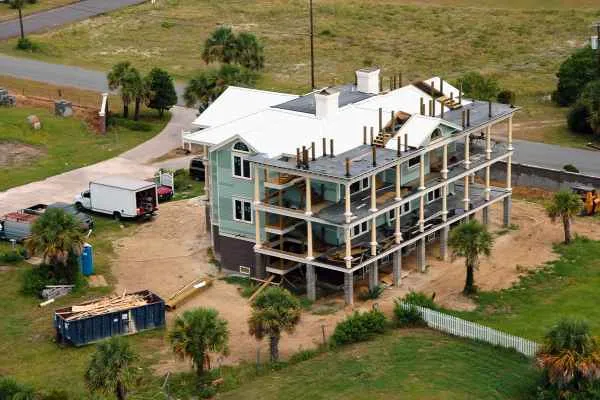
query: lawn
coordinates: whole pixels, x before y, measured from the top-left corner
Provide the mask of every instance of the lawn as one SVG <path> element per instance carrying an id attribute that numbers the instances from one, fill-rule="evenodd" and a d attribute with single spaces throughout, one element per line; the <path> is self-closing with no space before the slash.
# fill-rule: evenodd
<path id="1" fill-rule="evenodd" d="M 83 375 L 94 346 L 78 348 L 67 347 L 61 348 L 54 341 L 54 332 L 52 324 L 53 310 L 61 307 L 80 302 L 85 298 L 91 298 L 110 293 L 110 288 L 87 289 L 85 293 L 73 294 L 57 300 L 54 304 L 44 308 L 37 307 L 40 300 L 20 294 L 21 276 L 23 268 L 33 268 L 22 261 L 15 270 L 0 271 L 0 302 L 3 306 L 3 317 L 0 321 L 0 376 L 5 375 L 13 376 L 19 381 L 28 383 L 40 390 L 66 390 L 77 398 L 84 398 L 86 391 L 84 384 Z M 110 282 L 110 260 L 113 255 L 112 240 L 133 233 L 134 223 L 119 223 L 107 218 L 95 216 L 96 224 L 95 231 L 88 240 L 94 246 L 94 258 L 96 273 L 103 274 Z M 145 332 L 129 339 L 136 350 L 143 355 L 141 365 L 145 367 L 154 360 L 155 355 L 153 351 L 162 341 L 163 330 Z M 5 246 L 0 246 L 1 251 Z"/>
<path id="2" fill-rule="evenodd" d="M 549 264 L 539 272 L 531 274 L 522 279 L 520 283 L 512 288 L 497 292 L 484 292 L 479 295 L 479 309 L 472 313 L 458 313 L 462 317 L 467 318 L 512 334 L 540 341 L 547 330 L 561 318 L 570 317 L 588 320 L 595 335 L 600 335 L 600 309 L 598 305 L 600 298 L 600 241 L 578 238 L 570 246 L 558 245 L 555 250 L 561 255 L 558 260 Z"/>
<path id="3" fill-rule="evenodd" d="M 91 131 L 85 123 L 79 119 L 54 117 L 48 110 L 42 109 L 20 108 L 0 108 L 0 143 L 22 143 L 34 146 L 40 153 L 36 158 L 21 165 L 0 166 L 0 191 L 16 186 L 35 181 L 70 170 L 95 163 L 115 156 L 149 139 L 161 131 L 168 121 L 168 116 L 161 120 L 152 114 L 145 115 L 143 119 L 150 127 L 150 131 L 136 131 L 120 126 L 112 126 L 106 135 L 101 135 Z M 31 129 L 26 121 L 26 117 L 33 114 L 37 115 L 41 120 L 43 129 L 36 131 Z"/>
<path id="4" fill-rule="evenodd" d="M 372 341 L 331 352 L 250 381 L 237 389 L 219 395 L 218 399 L 274 399 L 471 399 L 526 399 L 529 391 L 535 387 L 536 374 L 532 366 L 532 361 L 512 352 L 475 342 L 450 337 L 428 330 L 394 331 Z"/>
<path id="5" fill-rule="evenodd" d="M 68 4 L 75 3 L 77 0 L 41 0 L 33 4 L 26 3 L 21 13 L 25 16 L 38 12 L 62 6 Z M 18 11 L 12 8 L 7 4 L 0 4 L 0 21 L 14 19 L 18 18 Z"/>

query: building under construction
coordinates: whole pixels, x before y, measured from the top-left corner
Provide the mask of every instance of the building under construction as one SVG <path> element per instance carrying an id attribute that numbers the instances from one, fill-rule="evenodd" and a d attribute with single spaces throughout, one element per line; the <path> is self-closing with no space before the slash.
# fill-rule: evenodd
<path id="1" fill-rule="evenodd" d="M 205 146 L 206 184 L 210 208 L 207 218 L 214 250 L 225 268 L 263 278 L 269 274 L 299 274 L 304 277 L 308 298 L 315 299 L 319 282 L 339 283 L 349 304 L 353 303 L 355 278 L 366 275 L 371 288 L 379 284 L 379 270 L 390 270 L 392 285 L 401 285 L 403 256 L 416 250 L 417 268 L 424 272 L 426 265 L 426 246 L 439 239 L 440 257 L 448 257 L 447 243 L 450 227 L 477 214 L 488 224 L 490 205 L 503 201 L 505 226 L 510 224 L 511 194 L 512 116 L 519 109 L 510 105 L 466 99 L 460 90 L 438 77 L 403 85 L 401 75 L 386 79 L 385 91 L 377 68 L 356 70 L 356 83 L 321 89 L 302 96 L 230 87 L 195 122 L 195 130 L 182 135 L 184 143 Z M 507 177 L 504 187 L 490 186 L 490 166 L 499 162 L 506 163 Z M 506 137 L 501 141 L 491 139 L 492 126 L 506 123 Z"/>

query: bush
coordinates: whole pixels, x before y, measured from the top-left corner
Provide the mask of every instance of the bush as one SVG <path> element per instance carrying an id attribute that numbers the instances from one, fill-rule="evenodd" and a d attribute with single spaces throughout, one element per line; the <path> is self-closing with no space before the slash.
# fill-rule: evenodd
<path id="1" fill-rule="evenodd" d="M 114 115 L 111 119 L 110 124 L 116 126 L 120 126 L 133 131 L 148 132 L 152 130 L 152 125 L 141 121 L 136 121 L 123 118 L 119 117 L 114 117 Z"/>
<path id="2" fill-rule="evenodd" d="M 402 298 L 402 302 L 431 309 L 436 310 L 439 308 L 434 301 L 433 296 L 429 296 L 422 292 L 417 292 L 411 291 Z"/>
<path id="3" fill-rule="evenodd" d="M 589 116 L 590 116 L 588 108 L 583 102 L 578 102 L 569 109 L 567 116 L 567 123 L 570 130 L 577 133 L 587 134 L 591 134 L 593 132 L 590 124 L 589 123 Z"/>
<path id="4" fill-rule="evenodd" d="M 384 290 L 384 286 L 378 285 L 373 288 L 374 289 L 369 289 L 363 290 L 358 294 L 359 299 L 363 301 L 376 299 L 380 297 Z"/>
<path id="5" fill-rule="evenodd" d="M 505 104 L 511 104 L 511 105 L 515 104 L 516 96 L 515 92 L 508 90 L 503 90 L 498 93 L 497 97 L 497 101 L 500 103 Z"/>
<path id="6" fill-rule="evenodd" d="M 424 322 L 419 311 L 415 305 L 404 305 L 402 301 L 396 298 L 395 305 L 393 311 L 394 315 L 394 319 L 396 326 L 401 327 L 407 327 L 424 325 Z"/>
<path id="7" fill-rule="evenodd" d="M 200 388 L 198 392 L 198 396 L 203 399 L 208 399 L 212 398 L 216 395 L 217 391 L 215 387 L 209 385 L 205 385 Z"/>
<path id="8" fill-rule="evenodd" d="M 365 341 L 376 335 L 384 332 L 387 324 L 386 316 L 380 311 L 373 310 L 365 313 L 356 312 L 337 325 L 331 339 L 333 345 L 340 345 L 358 342 Z"/>
<path id="9" fill-rule="evenodd" d="M 556 92 L 554 92 L 553 97 L 554 101 L 562 106 L 567 106 L 576 102 L 584 87 L 590 82 L 596 78 L 598 69 L 598 59 L 595 51 L 588 46 L 575 52 L 566 60 L 561 65 L 557 74 L 558 79 L 559 79 Z"/>
<path id="10" fill-rule="evenodd" d="M 477 72 L 469 72 L 464 74 L 459 78 L 457 84 L 459 88 L 462 84 L 462 89 L 466 96 L 480 100 L 489 100 L 495 98 L 500 90 L 496 79 L 492 77 L 486 77 Z"/>
<path id="11" fill-rule="evenodd" d="M 35 394 L 34 390 L 30 386 L 19 383 L 12 378 L 8 377 L 0 377 L 0 400 L 10 400 L 14 399 L 25 400 L 32 400 L 35 398 Z"/>
<path id="12" fill-rule="evenodd" d="M 33 296 L 40 296 L 42 290 L 47 285 L 57 284 L 57 280 L 55 279 L 52 266 L 47 265 L 41 265 L 38 267 L 30 268 L 23 271 L 21 292 L 26 295 Z"/>
<path id="13" fill-rule="evenodd" d="M 17 50 L 27 50 L 34 51 L 38 49 L 37 45 L 34 44 L 29 38 L 25 37 L 26 38 L 19 38 L 16 47 Z"/>
<path id="14" fill-rule="evenodd" d="M 565 171 L 575 173 L 579 173 L 580 171 L 575 166 L 571 164 L 568 164 L 563 167 L 563 168 Z"/>
<path id="15" fill-rule="evenodd" d="M 5 263 L 16 263 L 21 261 L 25 259 L 27 254 L 25 249 L 21 248 L 13 250 L 12 250 L 2 253 L 0 253 L 0 262 Z"/>

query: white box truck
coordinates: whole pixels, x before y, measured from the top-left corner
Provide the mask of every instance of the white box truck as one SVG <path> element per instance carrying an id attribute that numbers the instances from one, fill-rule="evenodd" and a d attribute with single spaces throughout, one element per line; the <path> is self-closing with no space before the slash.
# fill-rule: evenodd
<path id="1" fill-rule="evenodd" d="M 144 216 L 152 216 L 158 209 L 158 197 L 156 183 L 126 177 L 116 176 L 109 176 L 90 182 L 89 189 L 76 196 L 74 202 L 77 208 L 90 210 L 96 212 L 112 215 L 115 219 L 126 218 L 134 218 Z"/>

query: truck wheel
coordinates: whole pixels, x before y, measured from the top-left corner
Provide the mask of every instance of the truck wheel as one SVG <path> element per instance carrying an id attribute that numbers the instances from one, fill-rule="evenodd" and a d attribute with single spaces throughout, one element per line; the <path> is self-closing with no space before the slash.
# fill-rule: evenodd
<path id="1" fill-rule="evenodd" d="M 120 221 L 121 217 L 121 214 L 118 212 L 114 212 L 113 215 L 114 220 L 116 221 Z"/>
<path id="2" fill-rule="evenodd" d="M 75 208 L 80 211 L 83 210 L 83 207 L 81 202 L 76 202 L 75 204 Z"/>

